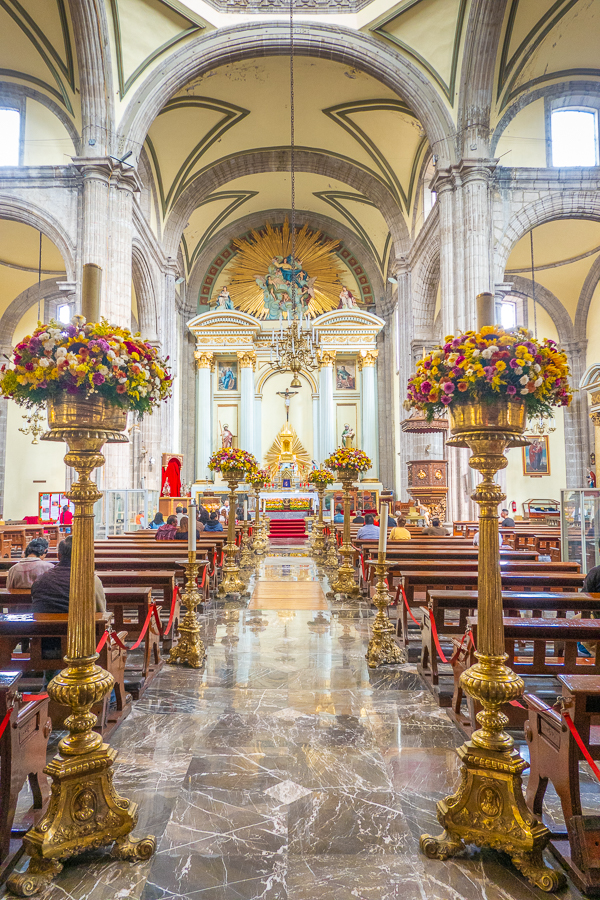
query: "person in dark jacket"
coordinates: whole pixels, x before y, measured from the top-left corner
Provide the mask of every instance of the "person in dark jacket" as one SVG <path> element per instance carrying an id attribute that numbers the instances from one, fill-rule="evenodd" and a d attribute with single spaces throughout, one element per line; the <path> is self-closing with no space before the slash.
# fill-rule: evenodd
<path id="1" fill-rule="evenodd" d="M 189 522 L 189 517 L 184 515 L 180 521 L 178 529 L 175 535 L 175 540 L 188 540 Z M 197 539 L 200 537 L 200 534 L 203 529 L 202 523 L 197 523 L 196 531 Z"/>
<path id="2" fill-rule="evenodd" d="M 219 521 L 217 512 L 213 510 L 210 514 L 209 520 L 204 529 L 207 532 L 223 532 L 223 526 Z"/>
<path id="3" fill-rule="evenodd" d="M 172 515 L 167 518 L 166 523 L 159 527 L 156 533 L 156 541 L 170 540 L 174 540 L 177 530 L 177 515 Z"/>
<path id="4" fill-rule="evenodd" d="M 210 516 L 208 509 L 202 504 L 198 508 L 197 516 L 200 521 L 204 526 L 208 523 Z"/>
<path id="5" fill-rule="evenodd" d="M 501 509 L 501 515 L 500 526 L 502 527 L 515 528 L 515 522 L 513 518 L 509 516 L 509 511 L 506 509 Z"/>
<path id="6" fill-rule="evenodd" d="M 58 546 L 58 564 L 49 571 L 42 575 L 32 584 L 31 589 L 32 613 L 67 613 L 69 608 L 72 546 L 72 537 L 68 536 Z M 99 578 L 95 574 L 95 603 L 97 612 L 106 612 L 106 601 L 103 587 Z"/>

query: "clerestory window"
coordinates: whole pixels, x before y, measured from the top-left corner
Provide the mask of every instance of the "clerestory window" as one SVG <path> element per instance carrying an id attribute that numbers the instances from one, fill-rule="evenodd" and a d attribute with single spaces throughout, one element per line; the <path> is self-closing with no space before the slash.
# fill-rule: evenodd
<path id="1" fill-rule="evenodd" d="M 551 111 L 551 139 L 552 165 L 556 167 L 574 167 L 579 166 L 590 167 L 598 165 L 598 112 L 594 109 L 572 108 L 562 108 Z"/>
<path id="2" fill-rule="evenodd" d="M 11 108 L 0 108 L 0 166 L 15 166 L 19 165 L 21 115 L 19 110 Z"/>

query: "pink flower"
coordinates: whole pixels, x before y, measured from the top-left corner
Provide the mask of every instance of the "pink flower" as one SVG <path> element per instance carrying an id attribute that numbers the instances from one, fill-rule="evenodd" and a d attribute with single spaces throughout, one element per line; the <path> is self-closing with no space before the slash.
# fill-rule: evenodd
<path id="1" fill-rule="evenodd" d="M 429 393 L 431 389 L 431 383 L 428 381 L 423 381 L 420 388 L 422 394 L 429 394 Z"/>
<path id="2" fill-rule="evenodd" d="M 507 388 L 507 394 L 511 396 L 515 395 L 517 391 L 515 386 L 513 385 L 508 385 Z"/>
<path id="3" fill-rule="evenodd" d="M 445 382 L 443 386 L 443 390 L 446 394 L 450 394 L 454 392 L 455 387 L 453 383 L 451 382 Z M 442 402 L 444 402 L 444 398 L 442 398 Z"/>
<path id="4" fill-rule="evenodd" d="M 101 373 L 97 372 L 92 376 L 92 380 L 94 384 L 98 386 L 99 385 L 103 384 L 105 380 L 105 376 Z"/>
<path id="5" fill-rule="evenodd" d="M 452 396 L 448 395 L 449 394 L 445 394 L 441 396 L 441 402 L 445 405 L 449 405 L 452 401 Z"/>

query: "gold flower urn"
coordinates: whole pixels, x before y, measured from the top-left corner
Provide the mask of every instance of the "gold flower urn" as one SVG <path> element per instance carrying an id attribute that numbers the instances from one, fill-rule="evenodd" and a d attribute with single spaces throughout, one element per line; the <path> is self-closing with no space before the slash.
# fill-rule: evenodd
<path id="1" fill-rule="evenodd" d="M 525 685 L 522 678 L 505 665 L 502 594 L 498 529 L 498 505 L 506 498 L 493 476 L 507 465 L 506 448 L 525 446 L 526 406 L 523 400 L 506 398 L 490 403 L 457 403 L 449 407 L 451 437 L 447 445 L 470 448 L 472 455 L 468 464 L 484 476 L 471 498 L 479 504 L 478 633 L 477 663 L 461 675 L 462 689 L 484 707 L 476 717 L 480 727 L 457 751 L 462 762 L 461 781 L 456 793 L 438 803 L 437 818 L 445 830 L 441 836 L 422 835 L 420 842 L 422 853 L 431 858 L 448 859 L 469 844 L 505 851 L 528 880 L 544 891 L 553 892 L 564 883 L 564 875 L 545 865 L 542 853 L 550 837 L 549 831 L 527 808 L 523 794 L 521 775 L 528 765 L 515 749 L 512 737 L 504 730 L 509 719 L 500 711 L 503 705 L 521 696 Z"/>
<path id="2" fill-rule="evenodd" d="M 235 541 L 236 533 L 236 521 L 235 517 L 236 501 L 236 496 L 235 492 L 238 486 L 245 478 L 245 471 L 240 469 L 231 469 L 222 473 L 227 482 L 229 489 L 229 507 L 227 541 L 224 547 L 225 557 L 223 568 L 223 575 L 218 592 L 220 596 L 243 594 L 246 590 L 247 585 L 240 577 L 240 569 L 236 562 L 237 548 Z"/>
<path id="3" fill-rule="evenodd" d="M 112 691 L 114 678 L 95 663 L 98 658 L 95 647 L 94 503 L 102 496 L 89 475 L 105 462 L 101 450 L 105 442 L 127 442 L 128 438 L 122 433 L 126 426 L 128 410 L 110 405 L 105 399 L 97 396 L 87 399 L 64 395 L 48 403 L 49 430 L 41 440 L 66 442 L 69 449 L 64 462 L 75 469 L 78 476 L 67 495 L 74 505 L 72 553 L 66 667 L 50 681 L 48 692 L 51 699 L 72 709 L 65 723 L 68 733 L 58 744 L 58 754 L 43 770 L 52 780 L 50 802 L 44 816 L 23 838 L 24 850 L 31 858 L 26 871 L 10 875 L 8 888 L 17 896 L 30 896 L 39 891 L 61 871 L 64 861 L 83 852 L 113 844 L 113 856 L 135 860 L 147 860 L 155 851 L 155 837 L 133 839 L 129 836 L 138 820 L 137 804 L 118 795 L 112 781 L 116 753 L 93 729 L 98 718 L 90 709 Z"/>

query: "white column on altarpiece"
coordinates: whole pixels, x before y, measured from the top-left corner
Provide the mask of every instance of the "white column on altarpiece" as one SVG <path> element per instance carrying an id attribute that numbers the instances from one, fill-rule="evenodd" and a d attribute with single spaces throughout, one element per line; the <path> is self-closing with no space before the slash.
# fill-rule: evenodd
<path id="1" fill-rule="evenodd" d="M 312 393 L 312 413 L 313 435 L 313 449 L 312 447 L 313 458 L 315 462 L 322 462 L 320 455 L 320 442 L 319 438 L 320 426 L 320 408 L 319 393 Z"/>
<path id="2" fill-rule="evenodd" d="M 253 452 L 260 466 L 262 466 L 262 394 L 255 394 L 254 407 L 254 448 Z"/>
<path id="3" fill-rule="evenodd" d="M 319 390 L 320 396 L 320 461 L 326 459 L 336 448 L 338 443 L 336 439 L 336 420 L 333 393 L 333 368 L 335 360 L 335 351 L 323 351 L 320 356 Z"/>
<path id="4" fill-rule="evenodd" d="M 196 480 L 203 480 L 207 478 L 207 470 L 212 448 L 212 404 L 211 371 L 214 366 L 214 356 L 212 352 L 196 351 L 197 380 L 196 403 Z"/>
<path id="5" fill-rule="evenodd" d="M 239 447 L 253 454 L 254 442 L 254 403 L 255 399 L 254 376 L 254 370 L 256 362 L 256 351 L 238 351 L 237 355 L 241 372 L 240 381 L 240 424 Z"/>
<path id="6" fill-rule="evenodd" d="M 375 380 L 375 368 L 378 350 L 362 351 L 358 358 L 358 364 L 361 371 L 361 397 L 362 433 L 361 448 L 373 462 L 373 468 L 364 474 L 371 478 L 375 477 L 378 470 L 377 450 L 378 446 L 377 415 Z"/>

